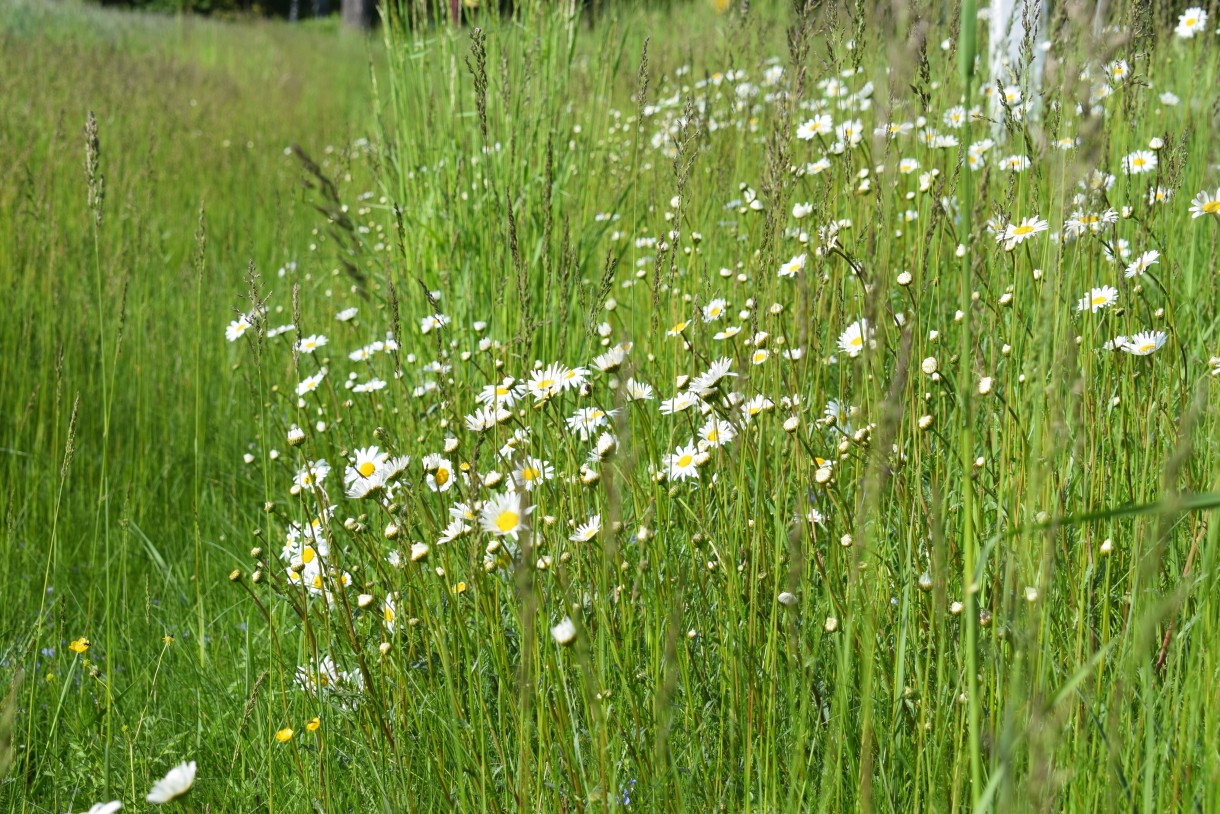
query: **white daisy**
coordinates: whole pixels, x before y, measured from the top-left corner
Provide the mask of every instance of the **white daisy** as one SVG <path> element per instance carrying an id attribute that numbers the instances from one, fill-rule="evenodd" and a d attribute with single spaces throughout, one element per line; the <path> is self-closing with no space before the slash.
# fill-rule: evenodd
<path id="1" fill-rule="evenodd" d="M 510 537 L 515 540 L 524 528 L 524 512 L 521 506 L 521 497 L 519 492 L 506 492 L 487 502 L 482 509 L 480 516 L 480 525 L 483 530 L 499 537 Z"/>
<path id="2" fill-rule="evenodd" d="M 161 804 L 169 802 L 180 797 L 189 791 L 192 786 L 196 776 L 197 766 L 195 761 L 181 763 L 172 769 L 161 779 L 156 782 L 145 799 L 150 803 Z"/>
<path id="3" fill-rule="evenodd" d="M 586 522 L 578 525 L 569 540 L 576 542 L 587 542 L 591 540 L 600 532 L 601 526 L 601 521 L 600 514 L 595 514 Z"/>

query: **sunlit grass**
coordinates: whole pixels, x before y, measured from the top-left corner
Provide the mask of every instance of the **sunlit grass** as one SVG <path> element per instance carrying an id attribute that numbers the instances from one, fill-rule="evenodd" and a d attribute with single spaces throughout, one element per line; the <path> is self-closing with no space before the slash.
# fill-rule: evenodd
<path id="1" fill-rule="evenodd" d="M 39 70 L 63 48 L 31 8 L 9 13 L 0 57 L 23 68 L 0 91 L 14 113 L 0 128 L 14 183 L 0 190 L 0 240 L 15 314 L 1 329 L 6 497 L 2 668 L 16 711 L 0 799 L 16 807 L 83 810 L 105 798 L 139 809 L 151 785 L 182 760 L 199 764 L 194 786 L 178 804 L 200 810 L 723 811 L 1211 809 L 1220 735 L 1210 709 L 1216 664 L 1217 330 L 1215 206 L 1217 141 L 1210 134 L 1215 35 L 1174 36 L 1174 19 L 1114 11 L 1116 28 L 1095 39 L 1079 9 L 1055 10 L 1044 97 L 1028 112 L 1028 79 L 998 87 L 959 64 L 957 15 L 918 7 L 878 18 L 831 6 L 802 19 L 786 4 L 755 3 L 747 16 L 703 6 L 605 12 L 592 23 L 531 6 L 510 22 L 479 13 L 477 29 L 410 28 L 393 19 L 376 47 L 329 33 L 68 12 L 56 19 L 78 49 L 60 72 Z M 105 191 L 101 222 L 89 210 L 83 122 L 96 111 Z"/>

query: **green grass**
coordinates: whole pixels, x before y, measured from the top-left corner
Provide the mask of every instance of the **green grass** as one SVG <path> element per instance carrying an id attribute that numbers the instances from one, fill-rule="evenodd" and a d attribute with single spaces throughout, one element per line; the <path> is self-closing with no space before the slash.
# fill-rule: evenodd
<path id="1" fill-rule="evenodd" d="M 1189 217 L 1191 198 L 1218 185 L 1211 92 L 1219 68 L 1214 34 L 1175 40 L 1171 20 L 1114 11 L 1123 31 L 1092 42 L 1088 25 L 1058 10 L 1041 117 L 1029 124 L 941 123 L 963 94 L 954 8 L 914 5 L 877 18 L 834 6 L 801 20 L 783 3 L 755 3 L 746 17 L 702 5 L 608 11 L 591 24 L 530 6 L 514 21 L 479 17 L 480 32 L 389 26 L 375 45 L 325 29 L 118 15 L 76 7 L 13 6 L 0 13 L 0 151 L 10 182 L 0 187 L 0 261 L 11 317 L 0 324 L 0 467 L 4 498 L 0 667 L 12 717 L 0 716 L 0 804 L 19 811 L 82 810 L 104 798 L 138 811 L 151 784 L 182 759 L 199 762 L 197 784 L 176 806 L 195 811 L 480 811 L 1213 810 L 1220 739 L 1214 699 L 1220 435 L 1215 397 L 1217 216 Z M 706 393 L 707 414 L 732 423 L 736 438 L 707 452 L 690 479 L 663 476 L 708 418 L 626 398 L 628 378 L 650 383 L 663 400 L 724 356 L 736 375 Z M 492 429 L 466 428 L 482 388 L 556 362 L 590 367 L 588 392 L 524 398 Z M 524 494 L 516 540 L 474 529 L 441 544 L 456 501 L 500 500 L 528 455 L 546 461 L 557 475 Z M 867 96 L 861 145 L 834 155 L 828 138 L 797 139 L 833 76 Z M 362 500 L 344 495 L 343 470 L 369 445 L 412 459 L 393 487 Z M 89 204 L 83 123 L 96 112 L 105 195 L 100 224 Z M 922 117 L 961 148 L 873 136 L 873 126 Z M 986 224 L 1036 216 L 1050 228 L 1005 251 Z M 1063 239 L 1065 219 L 1113 207 L 1120 218 L 1095 233 Z M 1166 332 L 1166 345 L 1144 357 L 1103 346 L 1146 329 Z M 315 545 L 280 556 L 288 530 L 328 511 Z M 1122 158 L 1163 138 L 1155 174 L 1124 175 Z M 1114 58 L 1132 67 L 1091 116 L 1089 96 Z M 590 406 L 616 412 L 586 440 L 564 420 Z M 1116 305 L 1082 315 L 1075 302 L 1101 284 L 1118 289 Z M 863 317 L 871 328 L 858 357 L 839 350 L 840 333 Z M 322 482 L 291 488 L 301 466 L 323 458 L 333 469 Z M 962 169 L 968 143 L 995 139 L 982 170 Z M 1104 196 L 1077 186 L 1097 166 L 1116 176 Z M 398 345 L 355 362 L 347 354 L 391 333 Z M 596 370 L 594 357 L 631 342 L 618 370 Z M 1152 248 L 1161 261 L 1133 279 L 1122 267 Z M 748 422 L 734 393 L 773 403 Z M 602 528 L 591 541 L 568 539 L 594 513 Z M 587 462 L 601 434 L 614 435 L 613 451 Z M 236 343 L 223 336 L 240 312 L 249 327 Z M 319 387 L 297 398 L 297 383 L 326 369 Z M 807 262 L 791 279 L 776 271 L 801 252 Z M 1022 173 L 999 168 L 1014 153 L 1033 160 Z M 329 341 L 309 354 L 293 346 L 314 333 Z M 377 377 L 386 387 L 369 394 L 343 387 Z M 576 632 L 562 645 L 551 630 L 565 618 Z M 1152 185 L 1174 190 L 1168 203 L 1148 203 Z M 823 172 L 795 172 L 829 152 Z M 725 298 L 715 322 L 696 315 Z M 334 661 L 324 686 L 314 665 Z"/>

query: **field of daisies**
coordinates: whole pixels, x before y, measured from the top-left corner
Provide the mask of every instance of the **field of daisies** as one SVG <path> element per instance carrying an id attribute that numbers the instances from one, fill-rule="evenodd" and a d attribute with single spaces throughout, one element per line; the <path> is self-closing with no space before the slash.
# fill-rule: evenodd
<path id="1" fill-rule="evenodd" d="M 469 812 L 1214 811 L 1220 806 L 1220 288 L 1219 10 L 1171 3 L 1033 3 L 1004 22 L 976 1 L 894 3 L 520 4 L 512 17 L 470 2 L 457 26 L 411 2 L 382 8 L 386 23 L 369 42 L 329 27 L 148 17 L 20 1 L 0 12 L 0 155 L 0 277 L 9 306 L 0 353 L 0 809 L 24 812 Z"/>

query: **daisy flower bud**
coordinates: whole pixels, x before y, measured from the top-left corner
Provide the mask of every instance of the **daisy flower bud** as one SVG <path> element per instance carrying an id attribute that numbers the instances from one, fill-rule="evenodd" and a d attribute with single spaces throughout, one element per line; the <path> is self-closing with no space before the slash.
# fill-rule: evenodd
<path id="1" fill-rule="evenodd" d="M 568 617 L 566 617 L 557 624 L 550 628 L 551 635 L 558 644 L 563 645 L 567 645 L 574 641 L 577 633 L 575 623 Z"/>
<path id="2" fill-rule="evenodd" d="M 984 377 L 979 381 L 978 390 L 979 395 L 985 396 L 991 393 L 993 388 L 993 379 L 990 377 Z"/>
<path id="3" fill-rule="evenodd" d="M 304 442 L 305 438 L 305 433 L 301 428 L 294 424 L 289 430 L 287 436 L 288 444 L 292 447 L 298 446 Z"/>
<path id="4" fill-rule="evenodd" d="M 780 604 L 786 607 L 792 607 L 796 605 L 799 599 L 793 594 L 785 591 L 780 593 L 777 599 Z"/>
<path id="5" fill-rule="evenodd" d="M 799 426 L 799 418 L 796 416 L 791 416 L 784 421 L 783 426 L 784 431 L 790 433 L 795 431 Z"/>
<path id="6" fill-rule="evenodd" d="M 824 623 L 824 630 L 829 633 L 834 633 L 838 628 L 839 623 L 837 618 L 833 616 L 828 616 Z"/>
<path id="7" fill-rule="evenodd" d="M 922 361 L 921 366 L 922 371 L 929 376 L 937 372 L 938 366 L 938 360 L 933 356 L 929 356 Z"/>
<path id="8" fill-rule="evenodd" d="M 374 597 L 369 594 L 360 594 L 357 598 L 358 607 L 362 609 L 366 608 L 374 601 Z"/>

